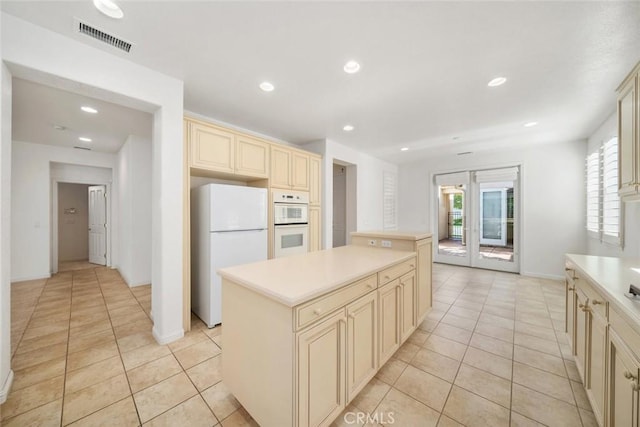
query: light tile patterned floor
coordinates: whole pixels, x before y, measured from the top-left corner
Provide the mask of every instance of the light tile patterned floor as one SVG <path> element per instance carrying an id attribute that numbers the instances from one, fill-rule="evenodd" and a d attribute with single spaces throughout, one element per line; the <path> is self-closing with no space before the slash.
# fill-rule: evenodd
<path id="1" fill-rule="evenodd" d="M 221 328 L 208 329 L 197 319 L 192 320 L 193 330 L 180 340 L 165 347 L 156 344 L 150 333 L 150 285 L 129 289 L 116 271 L 100 267 L 61 273 L 46 281 L 21 282 L 12 286 L 12 337 L 15 343 L 13 362 L 15 381 L 8 400 L 1 408 L 2 425 L 152 425 L 227 426 L 256 425 L 229 393 L 220 379 Z M 366 412 L 386 424 L 400 426 L 596 426 L 564 336 L 564 297 L 562 283 L 507 274 L 436 264 L 434 268 L 434 308 L 421 326 L 336 421 L 333 425 L 352 425 L 358 412 Z"/>

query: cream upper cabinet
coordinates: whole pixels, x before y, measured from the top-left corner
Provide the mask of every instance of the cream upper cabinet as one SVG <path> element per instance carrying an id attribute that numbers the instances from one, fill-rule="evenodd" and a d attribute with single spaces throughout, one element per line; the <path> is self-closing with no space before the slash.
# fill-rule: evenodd
<path id="1" fill-rule="evenodd" d="M 625 80 L 618 90 L 617 108 L 618 112 L 618 135 L 619 175 L 619 194 L 625 200 L 635 200 L 640 198 L 640 97 L 639 93 L 640 77 L 640 63 Z"/>
<path id="2" fill-rule="evenodd" d="M 313 156 L 310 156 L 309 161 L 309 201 L 310 205 L 321 205 L 321 200 L 321 158 Z"/>
<path id="3" fill-rule="evenodd" d="M 276 188 L 290 189 L 300 191 L 309 191 L 309 155 L 302 152 L 284 147 L 278 147 L 271 145 L 271 157 L 270 186 Z"/>
<path id="4" fill-rule="evenodd" d="M 241 175 L 259 178 L 268 178 L 269 162 L 270 147 L 268 143 L 252 138 L 244 136 L 238 136 L 236 140 L 235 169 L 235 173 Z"/>
<path id="5" fill-rule="evenodd" d="M 291 161 L 291 153 L 290 149 L 277 147 L 272 145 L 271 148 L 271 156 L 270 185 L 272 187 L 290 189 Z"/>
<path id="6" fill-rule="evenodd" d="M 376 292 L 371 292 L 346 307 L 347 319 L 347 401 L 351 400 L 363 389 L 378 370 L 377 327 L 377 311 L 378 301 Z"/>
<path id="7" fill-rule="evenodd" d="M 322 239 L 321 230 L 321 208 L 318 206 L 310 206 L 308 210 L 309 241 L 309 251 L 311 252 L 321 250 L 321 243 Z"/>
<path id="8" fill-rule="evenodd" d="M 291 157 L 292 164 L 291 171 L 291 187 L 293 190 L 304 191 L 309 191 L 309 155 L 294 150 Z"/>
<path id="9" fill-rule="evenodd" d="M 345 355 L 346 333 L 345 329 L 346 319 L 343 309 L 321 323 L 306 330 L 297 336 L 298 372 L 298 427 L 328 426 L 342 411 L 346 405 L 345 386 Z"/>
<path id="10" fill-rule="evenodd" d="M 225 173 L 234 173 L 235 164 L 234 159 L 235 154 L 234 150 L 235 134 L 213 127 L 193 122 L 189 123 L 190 154 L 191 166 L 197 168 L 205 169 Z"/>

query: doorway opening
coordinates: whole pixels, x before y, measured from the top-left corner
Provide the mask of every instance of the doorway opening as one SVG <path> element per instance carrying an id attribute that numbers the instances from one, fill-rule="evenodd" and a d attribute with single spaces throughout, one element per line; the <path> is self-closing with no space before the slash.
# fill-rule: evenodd
<path id="1" fill-rule="evenodd" d="M 456 173 L 436 175 L 435 179 L 437 208 L 435 226 L 437 230 L 438 244 L 434 259 L 438 262 L 513 272 L 519 272 L 518 239 L 519 167 L 469 171 Z"/>
<path id="2" fill-rule="evenodd" d="M 350 233 L 357 230 L 357 204 L 356 197 L 357 175 L 357 165 L 338 160 L 334 160 L 333 167 L 333 199 L 332 232 L 332 247 L 338 247 L 350 244 L 351 240 Z"/>

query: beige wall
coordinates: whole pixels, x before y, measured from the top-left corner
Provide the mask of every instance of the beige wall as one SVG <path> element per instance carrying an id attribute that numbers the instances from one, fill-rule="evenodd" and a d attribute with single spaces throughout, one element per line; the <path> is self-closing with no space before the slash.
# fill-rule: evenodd
<path id="1" fill-rule="evenodd" d="M 69 261 L 84 260 L 88 259 L 88 185 L 80 184 L 76 184 L 60 183 L 58 189 L 58 247 L 59 261 Z M 75 207 L 75 214 L 65 213 L 65 209 L 70 209 Z"/>

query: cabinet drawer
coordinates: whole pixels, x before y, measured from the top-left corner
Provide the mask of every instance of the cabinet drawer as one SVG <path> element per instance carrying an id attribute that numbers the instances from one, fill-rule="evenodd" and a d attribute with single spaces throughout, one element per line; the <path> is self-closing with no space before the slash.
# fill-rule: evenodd
<path id="1" fill-rule="evenodd" d="M 596 312 L 605 319 L 608 319 L 608 303 L 588 282 L 583 279 L 577 279 L 576 282 L 576 286 L 585 294 L 588 299 L 588 305 L 592 311 Z"/>
<path id="2" fill-rule="evenodd" d="M 296 307 L 294 311 L 296 330 L 304 327 L 310 324 L 363 295 L 377 288 L 376 276 L 375 274 L 356 282 L 348 285 L 326 296 L 311 301 Z"/>
<path id="3" fill-rule="evenodd" d="M 411 258 L 411 259 L 395 265 L 384 270 L 378 273 L 378 287 L 393 280 L 407 273 L 412 270 L 416 267 L 416 258 Z"/>

